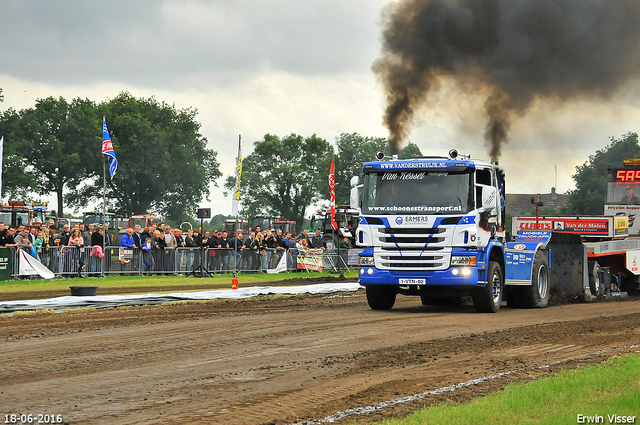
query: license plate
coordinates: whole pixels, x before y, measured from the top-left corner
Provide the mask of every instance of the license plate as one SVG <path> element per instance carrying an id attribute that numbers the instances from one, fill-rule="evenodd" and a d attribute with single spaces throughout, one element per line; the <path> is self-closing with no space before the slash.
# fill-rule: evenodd
<path id="1" fill-rule="evenodd" d="M 425 285 L 426 283 L 426 279 L 401 279 L 403 278 L 399 279 L 399 284 L 404 285 Z"/>

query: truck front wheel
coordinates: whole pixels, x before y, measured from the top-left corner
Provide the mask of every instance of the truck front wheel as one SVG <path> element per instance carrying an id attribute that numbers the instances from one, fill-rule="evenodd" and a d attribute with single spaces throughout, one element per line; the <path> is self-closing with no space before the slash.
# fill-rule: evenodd
<path id="1" fill-rule="evenodd" d="M 480 288 L 472 294 L 474 306 L 478 312 L 496 313 L 499 310 L 502 297 L 502 291 L 504 283 L 504 276 L 500 264 L 494 261 L 489 261 L 487 273 L 487 283 L 484 288 Z"/>
<path id="2" fill-rule="evenodd" d="M 524 307 L 531 308 L 544 308 L 548 306 L 550 285 L 548 262 L 546 257 L 542 252 L 537 252 L 534 257 L 532 271 L 532 280 L 531 285 L 524 290 L 523 297 L 523 301 Z"/>
<path id="3" fill-rule="evenodd" d="M 392 308 L 395 303 L 397 292 L 393 286 L 383 285 L 368 285 L 366 288 L 366 294 L 368 303 L 371 309 L 378 310 L 388 310 Z"/>

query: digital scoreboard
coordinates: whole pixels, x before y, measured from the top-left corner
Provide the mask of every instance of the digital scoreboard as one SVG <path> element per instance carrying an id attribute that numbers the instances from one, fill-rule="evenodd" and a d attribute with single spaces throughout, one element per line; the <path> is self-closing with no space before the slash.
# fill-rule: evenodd
<path id="1" fill-rule="evenodd" d="M 613 169 L 613 180 L 616 182 L 621 182 L 640 183 L 640 169 Z"/>

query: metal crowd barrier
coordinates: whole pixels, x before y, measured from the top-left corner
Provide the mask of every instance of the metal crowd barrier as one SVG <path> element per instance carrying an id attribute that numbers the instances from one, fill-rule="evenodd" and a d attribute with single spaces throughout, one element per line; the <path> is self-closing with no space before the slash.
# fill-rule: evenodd
<path id="1" fill-rule="evenodd" d="M 39 261 L 58 277 L 69 277 L 73 276 L 94 277 L 105 275 L 189 275 L 202 270 L 209 274 L 242 273 L 260 273 L 276 269 L 283 264 L 286 271 L 337 271 L 348 270 L 358 264 L 357 257 L 359 249 L 341 250 L 310 250 L 300 251 L 294 248 L 287 250 L 268 249 L 263 253 L 244 251 L 239 251 L 234 259 L 233 249 L 205 248 L 188 248 L 184 247 L 145 251 L 138 248 L 123 248 L 115 246 L 106 247 L 101 258 L 91 246 L 83 247 L 40 248 L 37 253 Z M 19 277 L 19 256 L 17 248 L 11 248 L 13 260 L 12 273 L 13 278 Z M 284 255 L 284 263 L 280 262 Z"/>

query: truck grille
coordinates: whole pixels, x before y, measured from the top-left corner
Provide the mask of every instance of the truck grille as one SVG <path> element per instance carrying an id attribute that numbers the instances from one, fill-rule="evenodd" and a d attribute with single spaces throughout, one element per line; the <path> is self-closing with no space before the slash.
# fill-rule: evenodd
<path id="1" fill-rule="evenodd" d="M 443 270 L 449 268 L 451 253 L 451 244 L 446 242 L 452 237 L 453 228 L 448 226 L 441 228 L 379 228 L 373 232 L 378 242 L 374 251 L 374 260 L 377 268 L 387 270 L 409 270 L 424 271 Z"/>

